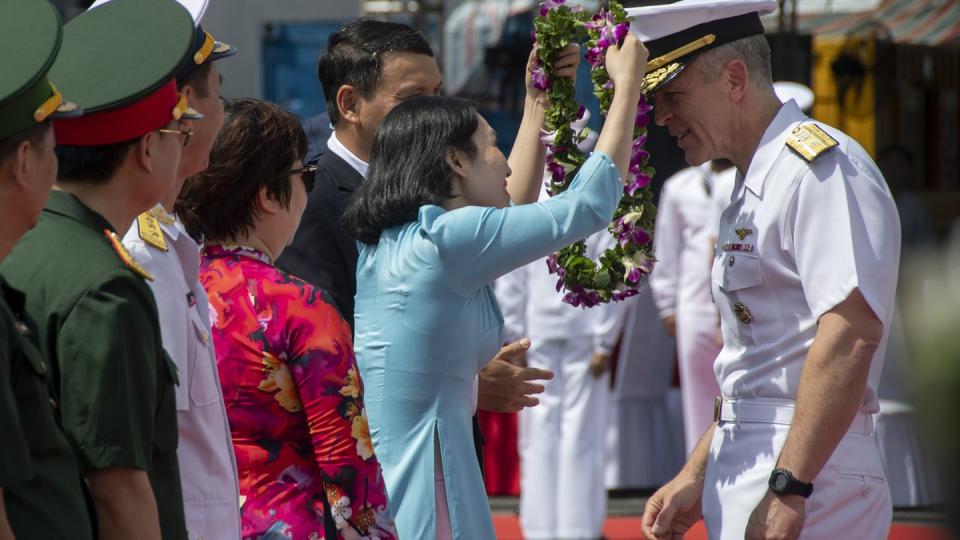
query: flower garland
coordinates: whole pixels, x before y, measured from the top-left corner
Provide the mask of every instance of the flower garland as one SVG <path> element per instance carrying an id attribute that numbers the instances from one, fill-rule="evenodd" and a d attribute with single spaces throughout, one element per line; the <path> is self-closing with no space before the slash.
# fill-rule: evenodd
<path id="1" fill-rule="evenodd" d="M 540 14 L 535 21 L 534 40 L 539 45 L 538 60 L 540 65 L 532 74 L 533 85 L 546 92 L 549 103 L 542 140 L 547 147 L 546 167 L 551 176 L 546 183 L 548 193 L 553 196 L 566 190 L 586 158 L 585 153 L 598 136 L 586 127 L 587 111 L 576 103 L 573 82 L 566 78 L 552 78 L 552 67 L 562 49 L 569 44 L 586 42 L 587 49 L 585 57 L 591 66 L 591 77 L 602 114 L 606 115 L 613 98 L 614 86 L 605 67 L 606 49 L 626 37 L 629 27 L 624 9 L 614 0 L 592 17 L 579 6 L 567 6 L 564 0 L 547 0 L 540 5 Z M 604 302 L 619 301 L 638 294 L 641 279 L 651 272 L 654 260 L 652 253 L 652 234 L 656 211 L 650 186 L 654 171 L 648 164 L 649 153 L 644 150 L 651 107 L 641 95 L 634 130 L 629 175 L 623 195 L 608 231 L 616 238 L 615 246 L 601 254 L 598 264 L 586 256 L 586 242 L 581 241 L 560 250 L 546 259 L 549 272 L 558 276 L 557 291 L 565 290 L 563 301 L 574 306 L 592 307 Z"/>

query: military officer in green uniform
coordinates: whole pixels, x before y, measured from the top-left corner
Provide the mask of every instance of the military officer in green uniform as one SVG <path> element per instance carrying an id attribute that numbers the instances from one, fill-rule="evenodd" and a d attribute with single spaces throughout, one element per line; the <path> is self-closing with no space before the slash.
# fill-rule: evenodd
<path id="1" fill-rule="evenodd" d="M 24 315 L 24 295 L 10 286 L 0 276 L 0 431 L 3 435 L 3 450 L 0 454 L 0 537 L 59 539 L 91 539 L 93 534 L 79 466 L 67 440 L 57 422 L 56 403 L 51 396 L 49 386 L 50 369 L 35 345 L 35 329 Z M 57 168 L 51 119 L 77 115 L 82 111 L 75 105 L 64 101 L 46 75 L 60 48 L 63 30 L 57 12 L 46 0 L 11 0 L 0 4 L 0 62 L 4 67 L 4 75 L 0 80 L 0 261 L 26 231 L 34 225 L 54 182 Z"/>
<path id="2" fill-rule="evenodd" d="M 174 0 L 117 0 L 78 16 L 65 26 L 61 50 L 50 70 L 50 78 L 86 112 L 85 116 L 54 121 L 59 169 L 56 187 L 35 226 L 0 265 L 0 275 L 26 295 L 25 316 L 35 321 L 42 360 L 52 371 L 52 383 L 63 426 L 92 494 L 100 538 L 186 538 L 177 455 L 177 428 L 174 395 L 177 371 L 163 351 L 154 300 L 146 281 L 152 277 L 123 249 L 120 239 L 137 216 L 155 205 L 174 183 L 181 151 L 196 115 L 177 91 L 173 73 L 190 52 L 195 29 L 191 15 Z"/>

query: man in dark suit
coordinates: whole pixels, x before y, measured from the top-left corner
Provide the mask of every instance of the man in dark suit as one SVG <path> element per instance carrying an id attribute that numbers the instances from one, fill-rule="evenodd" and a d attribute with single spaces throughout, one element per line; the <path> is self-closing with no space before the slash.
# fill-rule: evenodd
<path id="1" fill-rule="evenodd" d="M 442 78 L 431 48 L 424 35 L 407 25 L 359 18 L 343 26 L 330 36 L 326 52 L 319 60 L 318 73 L 326 99 L 328 113 L 304 121 L 310 142 L 308 160 L 317 160 L 317 179 L 295 238 L 277 262 L 280 267 L 324 289 L 331 295 L 347 321 L 353 325 L 356 263 L 358 256 L 356 244 L 341 227 L 340 219 L 347 200 L 364 179 L 376 129 L 390 110 L 404 100 L 419 96 L 440 94 Z M 523 367 L 523 358 L 530 341 L 525 339 L 504 347 L 478 376 L 478 408 L 498 412 L 515 412 L 538 403 L 535 395 L 543 391 L 543 386 L 533 381 L 553 378 L 550 371 Z M 324 142 L 323 133 L 332 123 L 334 130 Z"/>

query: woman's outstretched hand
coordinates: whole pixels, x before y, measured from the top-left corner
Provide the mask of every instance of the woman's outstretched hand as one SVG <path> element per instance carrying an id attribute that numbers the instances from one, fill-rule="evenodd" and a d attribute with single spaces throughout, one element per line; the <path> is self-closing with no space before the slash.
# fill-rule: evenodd
<path id="1" fill-rule="evenodd" d="M 554 76 L 557 77 L 570 79 L 574 84 L 576 81 L 576 75 L 577 69 L 581 60 L 580 47 L 578 44 L 572 43 L 561 49 L 557 61 L 553 64 Z M 545 94 L 545 91 L 538 89 L 535 85 L 533 78 L 534 71 L 540 66 L 537 57 L 538 47 L 535 46 L 528 57 L 526 69 L 525 82 L 527 96 L 538 99 Z"/>
<path id="2" fill-rule="evenodd" d="M 622 44 L 610 46 L 606 52 L 605 64 L 611 80 L 614 84 L 614 97 L 595 149 L 607 154 L 616 164 L 622 182 L 627 181 L 631 154 L 631 147 L 642 80 L 645 73 L 649 52 L 634 34 L 628 33 Z"/>

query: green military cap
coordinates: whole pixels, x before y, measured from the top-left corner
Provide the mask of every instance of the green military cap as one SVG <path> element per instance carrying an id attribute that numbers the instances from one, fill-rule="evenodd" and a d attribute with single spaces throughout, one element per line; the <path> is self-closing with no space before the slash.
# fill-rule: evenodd
<path id="1" fill-rule="evenodd" d="M 192 51 L 195 28 L 191 14 L 175 0 L 114 0 L 76 17 L 65 26 L 63 49 L 50 70 L 51 75 L 87 112 L 83 117 L 54 122 L 58 144 L 77 146 L 94 146 L 111 144 L 133 139 L 164 126 L 172 120 L 203 118 L 188 107 L 185 98 L 178 93 L 174 78 L 175 72 Z"/>
<path id="2" fill-rule="evenodd" d="M 177 0 L 189 11 L 196 24 L 196 28 L 194 36 L 194 41 L 191 47 L 192 53 L 181 65 L 176 72 L 177 83 L 182 83 L 188 76 L 200 66 L 227 57 L 232 56 L 237 53 L 237 49 L 227 43 L 216 40 L 210 33 L 203 30 L 201 23 L 203 17 L 209 5 L 210 0 Z M 95 0 L 90 9 L 96 8 L 114 0 Z"/>
<path id="3" fill-rule="evenodd" d="M 63 101 L 60 93 L 46 77 L 61 47 L 63 32 L 60 18 L 55 8 L 45 0 L 1 0 L 0 5 L 0 63 L 3 67 L 3 75 L 0 79 L 0 141 L 48 119 L 82 114 L 82 110 L 73 103 Z"/>

